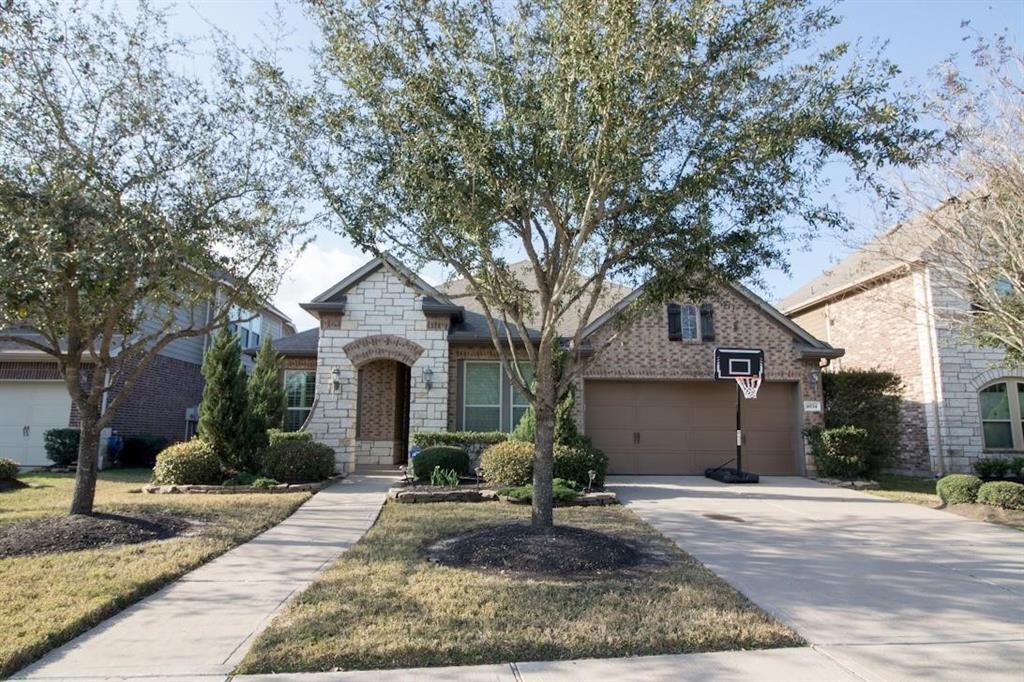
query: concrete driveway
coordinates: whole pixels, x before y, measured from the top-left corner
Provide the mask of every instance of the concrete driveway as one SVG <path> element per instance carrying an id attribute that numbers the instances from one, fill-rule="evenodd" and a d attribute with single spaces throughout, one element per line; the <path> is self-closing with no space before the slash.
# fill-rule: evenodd
<path id="1" fill-rule="evenodd" d="M 896 502 L 795 477 L 767 477 L 755 486 L 729 486 L 698 477 L 610 477 L 609 483 L 622 502 L 766 610 L 795 629 L 819 652 L 864 680 L 1024 680 L 1024 533 L 913 505 Z"/>

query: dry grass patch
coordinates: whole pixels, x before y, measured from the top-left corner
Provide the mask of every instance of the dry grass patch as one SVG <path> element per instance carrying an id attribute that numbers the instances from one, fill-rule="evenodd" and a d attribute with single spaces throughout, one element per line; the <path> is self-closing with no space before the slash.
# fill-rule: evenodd
<path id="1" fill-rule="evenodd" d="M 629 574 L 604 574 L 576 579 L 512 576 L 435 564 L 425 559 L 424 550 L 440 539 L 488 525 L 526 518 L 530 510 L 512 505 L 443 503 L 426 505 L 387 505 L 372 530 L 270 624 L 241 664 L 240 673 L 394 668 L 639 655 L 798 646 L 802 640 L 627 510 L 616 507 L 556 509 L 556 523 L 575 525 L 659 545 L 669 560 Z"/>
<path id="2" fill-rule="evenodd" d="M 874 495 L 902 502 L 916 504 L 932 508 L 940 508 L 943 504 L 936 492 L 936 479 L 889 474 L 879 474 L 876 479 L 880 485 L 879 489 L 863 491 Z"/>
<path id="3" fill-rule="evenodd" d="M 186 572 L 280 522 L 309 497 L 309 493 L 250 495 L 162 495 L 146 496 L 131 492 L 149 479 L 150 471 L 125 470 L 102 473 L 97 489 L 97 512 L 132 514 L 144 511 L 179 516 L 195 522 L 191 534 L 166 540 L 72 552 L 62 552 L 0 559 L 0 603 L 5 604 L 0 615 L 0 677 L 6 676 Z M 0 525 L 64 514 L 72 496 L 73 476 L 66 474 L 37 474 L 22 477 L 30 488 L 0 493 Z"/>

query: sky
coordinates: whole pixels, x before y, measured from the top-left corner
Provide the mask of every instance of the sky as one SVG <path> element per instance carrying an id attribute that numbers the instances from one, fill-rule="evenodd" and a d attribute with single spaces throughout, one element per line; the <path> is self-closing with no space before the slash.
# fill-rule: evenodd
<path id="1" fill-rule="evenodd" d="M 838 4 L 837 13 L 844 21 L 823 39 L 822 45 L 843 41 L 887 41 L 886 56 L 902 69 L 895 86 L 902 89 L 931 90 L 936 82 L 929 72 L 951 56 L 964 74 L 979 76 L 969 55 L 974 40 L 964 38 L 976 34 L 989 37 L 1006 32 L 1019 51 L 1024 35 L 1024 0 L 847 0 Z M 769 301 L 778 300 L 848 254 L 856 243 L 884 228 L 871 196 L 843 191 L 840 185 L 836 198 L 856 228 L 849 234 L 822 233 L 810 244 L 790 243 L 790 274 L 776 270 L 763 272 L 763 284 L 754 287 Z M 318 233 L 284 278 L 273 303 L 292 317 L 300 331 L 316 326 L 316 321 L 297 305 L 313 298 L 369 259 L 342 236 L 325 232 Z M 267 32 L 267 22 L 275 7 L 273 0 L 196 0 L 171 4 L 171 29 L 185 35 L 208 35 L 211 24 L 233 36 L 240 45 L 256 44 Z M 291 51 L 282 56 L 282 65 L 290 75 L 300 78 L 309 71 L 311 60 L 307 48 L 319 40 L 318 31 L 300 4 L 281 1 L 279 6 L 290 33 Z M 442 269 L 438 268 L 422 273 L 427 280 L 435 283 L 444 277 Z M 133 4 L 131 0 L 120 0 L 126 5 Z"/>

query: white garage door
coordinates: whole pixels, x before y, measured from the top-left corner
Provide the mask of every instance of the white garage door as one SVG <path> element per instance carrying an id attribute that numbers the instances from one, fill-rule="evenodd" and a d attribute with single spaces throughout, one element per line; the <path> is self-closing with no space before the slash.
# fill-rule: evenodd
<path id="1" fill-rule="evenodd" d="M 52 464 L 46 457 L 43 441 L 45 430 L 68 427 L 71 405 L 71 399 L 63 382 L 0 382 L 0 457 L 8 458 L 24 465 L 45 465 Z"/>

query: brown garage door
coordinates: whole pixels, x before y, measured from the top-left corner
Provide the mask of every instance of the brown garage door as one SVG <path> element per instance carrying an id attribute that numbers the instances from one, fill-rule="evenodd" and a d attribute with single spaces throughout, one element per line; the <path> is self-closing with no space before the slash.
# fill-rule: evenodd
<path id="1" fill-rule="evenodd" d="M 735 456 L 735 384 L 723 382 L 592 381 L 585 383 L 586 432 L 609 457 L 609 472 L 620 474 L 702 475 L 706 468 L 719 465 Z M 762 474 L 796 474 L 795 438 L 796 430 L 795 383 L 765 383 L 756 398 L 743 403 L 744 446 L 743 451 L 744 469 Z"/>

